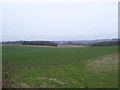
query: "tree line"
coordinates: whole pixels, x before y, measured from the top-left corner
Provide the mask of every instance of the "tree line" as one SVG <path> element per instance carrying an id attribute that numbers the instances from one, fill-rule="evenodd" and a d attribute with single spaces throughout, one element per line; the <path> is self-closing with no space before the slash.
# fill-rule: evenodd
<path id="1" fill-rule="evenodd" d="M 37 45 L 50 46 L 57 46 L 57 44 L 53 42 L 49 41 L 25 41 L 21 44 L 24 45 Z"/>

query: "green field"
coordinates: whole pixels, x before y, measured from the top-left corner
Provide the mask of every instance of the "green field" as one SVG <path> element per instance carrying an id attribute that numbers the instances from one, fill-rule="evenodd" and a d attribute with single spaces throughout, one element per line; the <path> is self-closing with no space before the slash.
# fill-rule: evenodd
<path id="1" fill-rule="evenodd" d="M 118 86 L 118 60 L 116 56 L 118 52 L 118 48 L 117 46 L 103 47 L 88 47 L 68 48 L 59 48 L 41 47 L 13 46 L 4 46 L 2 47 L 3 51 L 2 53 L 3 59 L 3 67 L 8 64 L 12 65 L 13 63 L 15 68 L 11 69 L 14 71 L 14 81 L 13 83 L 14 87 L 20 87 L 29 88 L 33 87 L 40 88 L 117 88 Z"/>

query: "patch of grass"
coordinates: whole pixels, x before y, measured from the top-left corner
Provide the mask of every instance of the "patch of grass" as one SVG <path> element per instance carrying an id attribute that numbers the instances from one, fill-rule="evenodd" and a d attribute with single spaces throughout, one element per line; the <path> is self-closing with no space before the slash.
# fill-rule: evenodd
<path id="1" fill-rule="evenodd" d="M 95 71 L 98 73 L 112 73 L 110 72 L 114 73 L 118 73 L 118 54 L 113 54 L 115 55 L 109 55 L 103 59 L 102 58 L 98 58 L 96 61 L 92 62 L 91 62 L 86 66 L 88 66 L 90 70 Z"/>
<path id="2" fill-rule="evenodd" d="M 15 73 L 15 68 L 14 63 L 10 63 L 9 61 L 9 63 L 7 62 L 3 64 L 5 65 L 2 67 L 2 87 L 5 88 L 10 88 L 14 87 L 15 79 L 14 77 Z"/>

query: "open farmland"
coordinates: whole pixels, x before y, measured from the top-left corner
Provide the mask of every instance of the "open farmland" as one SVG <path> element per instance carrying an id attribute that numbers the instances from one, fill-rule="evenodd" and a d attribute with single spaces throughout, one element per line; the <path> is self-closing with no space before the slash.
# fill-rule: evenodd
<path id="1" fill-rule="evenodd" d="M 117 55 L 118 51 L 118 47 L 116 46 L 96 47 L 86 47 L 66 48 L 57 48 L 41 47 L 13 46 L 3 46 L 3 69 L 5 65 L 9 65 L 9 70 L 11 66 L 15 66 L 10 70 L 15 75 L 11 75 L 13 80 L 12 83 L 12 87 L 16 87 L 31 88 L 29 87 L 38 88 L 65 88 L 63 87 L 74 88 L 103 88 L 107 87 L 113 88 L 118 87 L 118 57 Z"/>

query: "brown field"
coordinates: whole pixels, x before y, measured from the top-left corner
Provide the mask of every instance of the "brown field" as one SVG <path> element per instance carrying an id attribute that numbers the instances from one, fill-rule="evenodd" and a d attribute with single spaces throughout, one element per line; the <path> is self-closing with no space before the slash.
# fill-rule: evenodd
<path id="1" fill-rule="evenodd" d="M 72 48 L 81 47 L 85 47 L 85 46 L 73 45 L 58 45 L 59 48 Z"/>

